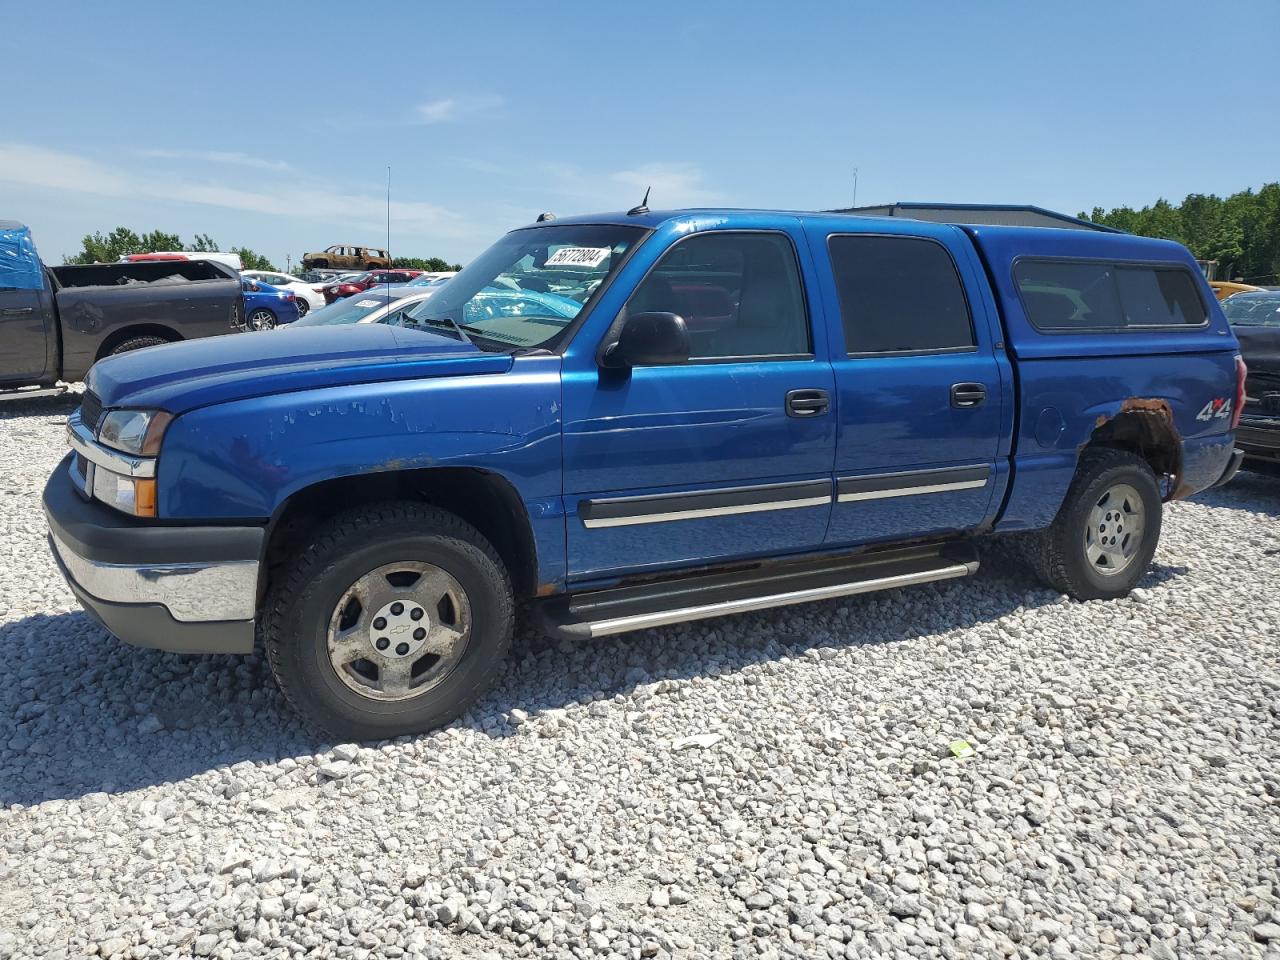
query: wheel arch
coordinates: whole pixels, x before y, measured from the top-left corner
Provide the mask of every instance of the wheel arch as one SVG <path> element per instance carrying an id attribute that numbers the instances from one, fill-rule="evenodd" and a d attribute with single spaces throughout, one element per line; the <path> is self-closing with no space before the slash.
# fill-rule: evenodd
<path id="1" fill-rule="evenodd" d="M 133 324 L 114 331 L 101 342 L 95 355 L 95 362 L 108 356 L 121 344 L 131 339 L 146 336 L 153 336 L 161 338 L 168 342 L 176 342 L 183 339 L 182 335 L 170 328 L 159 324 Z"/>
<path id="2" fill-rule="evenodd" d="M 1189 494 L 1183 490 L 1183 442 L 1175 424 L 1172 408 L 1166 400 L 1133 397 L 1125 400 L 1113 416 L 1100 415 L 1092 432 L 1080 451 L 1082 456 L 1089 449 L 1106 448 L 1128 451 L 1143 459 L 1151 468 L 1158 478 L 1168 478 L 1168 487 L 1164 494 L 1166 500 L 1178 499 Z"/>
<path id="3" fill-rule="evenodd" d="M 533 530 L 526 507 L 513 483 L 494 471 L 468 467 L 433 467 L 417 469 L 360 474 L 325 480 L 294 492 L 278 507 L 268 525 L 258 597 L 264 595 L 273 574 L 311 530 L 324 521 L 356 505 L 387 500 L 409 499 L 428 503 L 455 514 L 478 530 L 490 543 L 506 565 L 517 599 L 533 597 L 538 589 L 538 554 Z"/>

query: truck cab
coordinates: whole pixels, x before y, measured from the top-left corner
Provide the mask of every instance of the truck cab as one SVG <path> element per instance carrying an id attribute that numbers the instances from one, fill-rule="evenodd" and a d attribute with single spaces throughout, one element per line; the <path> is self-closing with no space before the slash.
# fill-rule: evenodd
<path id="1" fill-rule="evenodd" d="M 512 231 L 394 326 L 331 328 L 211 344 L 200 356 L 176 346 L 95 366 L 84 409 L 69 422 L 72 452 L 44 493 L 54 553 L 84 605 L 125 641 L 189 652 L 250 652 L 259 633 L 282 689 L 312 723 L 342 736 L 377 737 L 429 728 L 459 715 L 490 679 L 507 648 L 518 606 L 551 634 L 580 638 L 974 574 L 979 537 L 1014 535 L 1044 581 L 1081 600 L 1123 596 L 1144 575 L 1158 540 L 1162 505 L 1229 479 L 1240 461 L 1232 439 L 1243 379 L 1236 342 L 1188 251 L 1167 241 L 1054 229 L 979 227 L 795 211 L 642 211 L 558 220 Z"/>

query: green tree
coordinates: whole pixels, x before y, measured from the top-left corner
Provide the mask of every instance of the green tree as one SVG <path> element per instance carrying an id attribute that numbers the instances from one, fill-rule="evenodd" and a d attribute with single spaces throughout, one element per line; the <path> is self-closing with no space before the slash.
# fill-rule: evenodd
<path id="1" fill-rule="evenodd" d="M 185 244 L 178 234 L 155 230 L 140 235 L 131 229 L 120 226 L 105 235 L 99 232 L 83 237 L 81 252 L 63 258 L 67 264 L 87 264 L 113 262 L 130 254 L 163 251 L 184 251 L 198 253 L 218 252 L 222 249 L 208 233 L 197 233 L 191 244 Z M 268 258 L 246 247 L 231 247 L 230 252 L 240 254 L 244 269 L 277 270 Z"/>
<path id="2" fill-rule="evenodd" d="M 264 255 L 259 254 L 247 247 L 231 247 L 230 252 L 240 255 L 243 269 L 250 270 L 277 271 L 277 269 L 269 259 Z"/>
<path id="3" fill-rule="evenodd" d="M 458 271 L 462 269 L 461 264 L 451 264 L 439 257 L 422 258 L 412 257 L 395 257 L 392 262 L 393 267 L 404 269 L 415 269 L 430 272 L 439 272 Z"/>
<path id="4" fill-rule="evenodd" d="M 1090 214 L 1081 213 L 1080 217 L 1130 233 L 1176 240 L 1185 244 L 1198 259 L 1218 261 L 1217 277 L 1221 279 L 1239 278 L 1256 284 L 1273 284 L 1280 280 L 1280 183 L 1267 183 L 1256 192 L 1249 188 L 1224 198 L 1214 195 L 1190 194 L 1176 207 L 1164 199 L 1138 210 L 1123 206 L 1109 210 L 1096 206 Z"/>

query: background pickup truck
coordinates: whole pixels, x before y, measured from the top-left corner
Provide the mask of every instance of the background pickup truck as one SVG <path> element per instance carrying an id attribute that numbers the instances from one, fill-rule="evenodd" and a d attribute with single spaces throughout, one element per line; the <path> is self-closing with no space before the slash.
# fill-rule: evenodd
<path id="1" fill-rule="evenodd" d="M 173 651 L 249 653 L 258 630 L 281 688 L 309 720 L 341 737 L 384 737 L 429 728 L 459 715 L 488 683 L 507 650 L 520 602 L 550 633 L 578 638 L 964 576 L 976 571 L 979 535 L 1010 535 L 1043 581 L 1078 599 L 1119 598 L 1144 576 L 1157 545 L 1164 503 L 1228 480 L 1241 461 L 1232 439 L 1245 381 L 1236 341 L 1189 252 L 1175 243 L 1120 235 L 1038 228 L 976 227 L 834 215 L 712 210 L 659 213 L 641 209 L 514 230 L 396 324 L 298 330 L 295 335 L 233 338 L 112 358 L 93 367 L 83 408 L 68 423 L 73 452 L 51 477 L 44 495 L 54 554 L 81 602 L 121 639 Z"/>
<path id="2" fill-rule="evenodd" d="M 47 267 L 40 261 L 26 226 L 12 221 L 0 221 L 0 389 L 80 381 L 94 362 L 106 356 L 156 344 L 228 333 L 238 328 L 243 317 L 239 276 L 230 267 L 211 261 L 166 261 Z"/>

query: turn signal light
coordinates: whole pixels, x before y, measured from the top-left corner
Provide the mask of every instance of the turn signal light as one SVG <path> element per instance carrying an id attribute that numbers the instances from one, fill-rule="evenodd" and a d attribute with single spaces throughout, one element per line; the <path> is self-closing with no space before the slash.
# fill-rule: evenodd
<path id="1" fill-rule="evenodd" d="M 156 517 L 156 481 L 152 478 L 148 479 L 134 479 L 134 511 L 136 516 L 145 517 Z"/>

